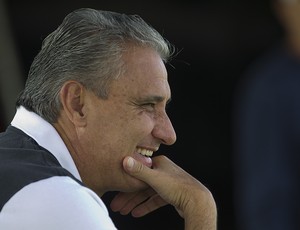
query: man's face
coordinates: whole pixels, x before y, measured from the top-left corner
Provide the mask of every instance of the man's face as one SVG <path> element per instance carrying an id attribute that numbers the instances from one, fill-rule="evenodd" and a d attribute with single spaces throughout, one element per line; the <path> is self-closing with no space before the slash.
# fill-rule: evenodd
<path id="1" fill-rule="evenodd" d="M 86 108 L 89 110 L 87 120 L 87 125 L 79 139 L 85 151 L 84 152 L 89 155 L 88 170 L 88 176 L 92 187 L 96 190 L 103 190 L 103 192 L 115 190 L 120 191 L 133 191 L 139 189 L 144 186 L 143 183 L 125 173 L 122 167 L 122 162 L 125 156 L 131 156 L 151 168 L 151 159 L 141 154 L 150 154 L 154 151 L 158 150 L 160 144 L 172 145 L 176 139 L 176 134 L 165 110 L 166 105 L 171 96 L 170 88 L 167 79 L 167 72 L 165 66 L 160 57 L 156 52 L 148 48 L 134 47 L 124 55 L 126 72 L 113 82 L 110 88 L 108 100 L 98 99 L 92 92 L 88 92 L 89 103 Z"/>

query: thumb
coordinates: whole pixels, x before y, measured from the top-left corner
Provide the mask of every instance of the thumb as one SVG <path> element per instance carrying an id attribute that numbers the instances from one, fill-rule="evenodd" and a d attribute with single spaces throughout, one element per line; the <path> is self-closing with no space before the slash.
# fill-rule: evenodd
<path id="1" fill-rule="evenodd" d="M 123 166 L 126 172 L 130 175 L 134 177 L 143 181 L 147 182 L 147 178 L 148 178 L 153 174 L 153 170 L 143 164 L 131 157 L 125 157 L 124 161 L 123 162 Z"/>

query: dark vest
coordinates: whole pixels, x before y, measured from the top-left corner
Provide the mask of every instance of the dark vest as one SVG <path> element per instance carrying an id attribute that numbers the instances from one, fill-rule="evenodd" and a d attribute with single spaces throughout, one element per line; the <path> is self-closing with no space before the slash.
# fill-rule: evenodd
<path id="1" fill-rule="evenodd" d="M 47 150 L 36 143 L 36 141 L 20 130 L 10 125 L 6 130 L 6 131 L 0 134 L 0 211 L 1 211 L 6 202 L 16 193 L 21 189 L 31 183 L 35 182 L 55 176 L 69 176 L 82 185 L 82 183 L 78 180 L 68 171 L 62 167 L 54 156 Z"/>

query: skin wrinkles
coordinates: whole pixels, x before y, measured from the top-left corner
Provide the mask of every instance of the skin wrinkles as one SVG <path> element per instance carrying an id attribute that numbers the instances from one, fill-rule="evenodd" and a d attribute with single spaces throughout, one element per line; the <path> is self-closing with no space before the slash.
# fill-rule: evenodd
<path id="1" fill-rule="evenodd" d="M 45 125 L 45 129 L 55 136 L 49 138 L 50 142 L 45 141 L 43 147 L 52 151 L 51 140 L 58 140 L 54 132 L 46 124 L 53 125 L 65 145 L 73 161 L 65 154 L 54 148 L 53 153 L 63 168 L 78 177 L 77 171 L 83 184 L 79 184 L 67 191 L 70 195 L 84 192 L 87 196 L 74 197 L 68 204 L 49 193 L 49 200 L 55 199 L 51 205 L 43 206 L 43 210 L 35 209 L 25 221 L 23 211 L 18 209 L 16 213 L 23 221 L 16 224 L 22 225 L 33 220 L 34 226 L 45 226 L 44 215 L 56 208 L 59 219 L 47 215 L 47 227 L 51 223 L 65 226 L 69 229 L 81 228 L 72 221 L 80 215 L 82 223 L 86 223 L 89 229 L 108 228 L 115 229 L 112 220 L 101 203 L 97 203 L 106 192 L 117 191 L 110 204 L 111 210 L 125 215 L 130 213 L 133 217 L 141 217 L 165 205 L 172 205 L 184 219 L 184 229 L 189 230 L 216 230 L 217 214 L 216 204 L 211 193 L 203 184 L 180 167 L 162 153 L 150 158 L 154 151 L 158 151 L 161 144 L 172 145 L 176 140 L 176 134 L 166 111 L 167 105 L 171 99 L 171 91 L 165 64 L 171 59 L 175 48 L 156 31 L 137 15 L 129 15 L 86 8 L 81 8 L 67 15 L 60 26 L 45 38 L 40 51 L 34 59 L 29 71 L 24 90 L 20 94 L 16 101 L 17 111 L 12 124 L 21 130 L 32 129 Z M 56 178 L 60 185 L 56 194 L 61 194 L 60 189 L 68 189 L 69 183 Z M 22 120 L 27 116 L 38 123 L 23 126 Z M 23 156 L 12 154 L 12 163 L 21 161 Z M 33 138 L 45 138 L 44 133 L 36 132 Z M 21 153 L 24 146 L 14 150 Z M 1 139 L 6 143 L 6 134 Z M 15 223 L 10 223 L 10 228 L 14 228 Z M 12 130 L 5 131 L 11 136 Z M 97 198 L 92 191 L 98 194 Z M 27 138 L 25 134 L 21 138 Z M 4 152 L 6 158 L 6 148 Z"/>
<path id="2" fill-rule="evenodd" d="M 80 149 L 76 153 L 71 151 L 72 156 L 75 160 L 77 166 L 85 183 L 99 194 L 114 190 L 125 191 L 134 191 L 146 187 L 144 183 L 128 175 L 123 169 L 122 162 L 125 156 L 131 156 L 138 160 L 141 160 L 136 152 L 138 147 L 150 149 L 158 149 L 160 144 L 172 145 L 176 140 L 176 135 L 170 120 L 165 111 L 166 105 L 170 100 L 171 94 L 170 87 L 167 80 L 167 72 L 163 62 L 158 54 L 153 50 L 149 48 L 139 47 L 135 47 L 134 52 L 129 51 L 122 56 L 127 67 L 125 72 L 111 83 L 108 99 L 103 100 L 87 89 L 81 88 L 79 96 L 74 102 L 74 104 L 79 103 L 76 107 L 80 112 L 83 125 L 74 124 L 75 128 L 75 135 L 67 138 L 72 138 L 72 143 L 76 143 L 76 147 L 71 149 Z M 106 177 L 108 171 L 111 177 Z"/>

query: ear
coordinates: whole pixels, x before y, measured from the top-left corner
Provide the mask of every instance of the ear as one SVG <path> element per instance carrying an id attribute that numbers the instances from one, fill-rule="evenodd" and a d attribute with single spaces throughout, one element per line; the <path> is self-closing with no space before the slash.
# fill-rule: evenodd
<path id="1" fill-rule="evenodd" d="M 85 90 L 84 86 L 80 83 L 75 81 L 67 81 L 62 87 L 60 93 L 60 98 L 63 109 L 65 114 L 72 123 L 76 126 L 84 126 L 86 123 L 85 119 L 86 117 L 84 111 L 84 104 Z"/>

